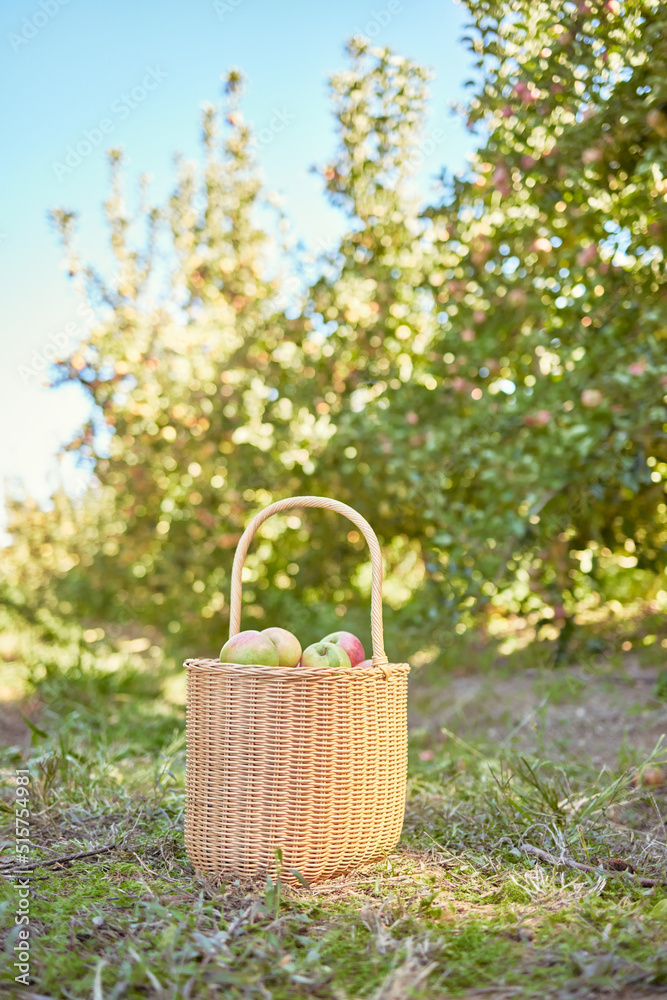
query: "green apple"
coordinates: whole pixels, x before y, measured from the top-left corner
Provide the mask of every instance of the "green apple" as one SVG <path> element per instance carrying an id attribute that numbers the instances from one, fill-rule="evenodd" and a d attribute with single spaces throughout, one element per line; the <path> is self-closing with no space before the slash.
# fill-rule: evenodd
<path id="1" fill-rule="evenodd" d="M 321 641 L 311 645 L 304 650 L 301 659 L 301 665 L 304 667 L 319 667 L 350 668 L 351 664 L 350 659 L 346 651 L 340 646 L 332 642 Z"/>
<path id="2" fill-rule="evenodd" d="M 222 648 L 220 654 L 220 662 L 249 665 L 278 666 L 280 661 L 278 649 L 271 639 L 257 630 L 247 630 L 238 633 L 227 641 Z"/>

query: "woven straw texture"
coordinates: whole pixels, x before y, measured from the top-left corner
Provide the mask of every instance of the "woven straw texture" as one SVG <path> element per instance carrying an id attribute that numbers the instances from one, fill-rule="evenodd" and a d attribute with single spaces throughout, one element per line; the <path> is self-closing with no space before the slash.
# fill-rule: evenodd
<path id="1" fill-rule="evenodd" d="M 204 872 L 256 877 L 276 873 L 276 850 L 282 850 L 282 878 L 294 882 L 293 869 L 311 883 L 333 878 L 391 851 L 400 836 L 404 814 L 407 759 L 407 664 L 389 664 L 383 648 L 381 603 L 382 563 L 379 545 L 370 525 L 353 509 L 326 497 L 296 497 L 273 504 L 255 516 L 238 545 L 232 579 L 230 636 L 240 631 L 241 569 L 250 543 L 259 525 L 272 513 L 297 507 L 324 507 L 345 514 L 362 530 L 371 550 L 373 667 L 357 669 L 289 668 L 225 664 L 209 659 L 188 660 L 185 664 L 188 673 L 186 803 L 185 839 L 187 852 L 195 867 Z"/>

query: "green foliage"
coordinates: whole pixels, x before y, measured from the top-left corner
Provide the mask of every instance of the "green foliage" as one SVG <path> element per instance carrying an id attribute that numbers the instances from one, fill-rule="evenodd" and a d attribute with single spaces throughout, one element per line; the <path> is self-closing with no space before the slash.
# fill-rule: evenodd
<path id="1" fill-rule="evenodd" d="M 470 123 L 481 125 L 489 138 L 473 160 L 471 178 L 455 183 L 451 203 L 429 213 L 438 234 L 443 322 L 454 358 L 434 373 L 450 390 L 448 402 L 459 419 L 448 422 L 455 435 L 447 503 L 463 512 L 457 524 L 463 562 L 477 548 L 476 567 L 486 593 L 515 582 L 569 603 L 589 592 L 624 600 L 621 579 L 626 568 L 650 591 L 650 572 L 665 570 L 665 344 L 667 313 L 661 289 L 664 271 L 666 143 L 658 120 L 665 97 L 664 76 L 654 69 L 665 62 L 664 7 L 651 3 L 607 3 L 473 4 L 478 30 L 472 42 L 484 78 L 470 105 Z M 530 577 L 521 582 L 519 564 Z M 489 539 L 479 552 L 483 531 Z"/>
<path id="2" fill-rule="evenodd" d="M 403 659 L 429 636 L 440 649 L 486 615 L 523 614 L 534 637 L 570 639 L 572 617 L 654 600 L 654 610 L 667 604 L 664 574 L 667 545 L 666 301 L 662 290 L 667 229 L 666 7 L 655 0 L 560 2 L 553 0 L 471 0 L 469 44 L 476 66 L 467 113 L 481 143 L 465 175 L 443 183 L 434 204 L 423 206 L 414 198 L 412 181 L 423 137 L 427 72 L 404 58 L 355 38 L 348 46 L 349 68 L 330 82 L 340 144 L 322 173 L 329 199 L 349 218 L 349 230 L 322 263 L 321 276 L 287 310 L 285 284 L 269 263 L 279 249 L 256 220 L 267 199 L 254 164 L 252 134 L 239 109 L 240 78 L 230 78 L 226 108 L 204 111 L 201 168 L 180 165 L 175 190 L 166 203 L 129 215 L 123 197 L 120 153 L 111 152 L 112 190 L 105 207 L 116 268 L 106 277 L 81 262 L 74 246 L 74 215 L 55 211 L 71 270 L 96 319 L 83 345 L 57 365 L 56 381 L 76 382 L 89 397 L 94 415 L 70 448 L 95 471 L 95 486 L 76 504 L 57 496 L 54 512 L 12 505 L 8 579 L 25 602 L 88 620 L 127 620 L 157 626 L 181 652 L 211 654 L 224 637 L 232 549 L 252 510 L 282 496 L 309 492 L 335 496 L 358 508 L 377 528 L 386 554 L 389 652 Z M 268 524 L 248 561 L 244 619 L 289 623 L 305 644 L 344 621 L 367 640 L 369 575 L 362 538 L 331 516 L 309 511 Z"/>

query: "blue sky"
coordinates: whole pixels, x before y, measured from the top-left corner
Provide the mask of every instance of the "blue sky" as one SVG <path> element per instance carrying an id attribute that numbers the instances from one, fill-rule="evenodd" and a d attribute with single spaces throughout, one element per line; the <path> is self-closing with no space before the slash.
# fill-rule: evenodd
<path id="1" fill-rule="evenodd" d="M 56 451 L 86 415 L 85 403 L 74 387 L 47 391 L 34 371 L 54 342 L 73 341 L 83 328 L 77 300 L 61 264 L 59 245 L 46 217 L 48 210 L 59 205 L 81 214 L 79 244 L 85 261 L 107 261 L 102 205 L 107 193 L 106 148 L 122 145 L 127 159 L 129 195 L 139 173 L 151 174 L 154 199 L 166 195 L 173 181 L 173 153 L 180 149 L 188 159 L 197 157 L 200 104 L 220 99 L 221 75 L 233 65 L 242 69 L 248 81 L 242 109 L 259 131 L 280 113 L 289 124 L 259 149 L 259 158 L 267 187 L 282 194 L 297 235 L 312 249 L 331 241 L 343 228 L 343 219 L 325 202 L 319 179 L 308 169 L 327 160 L 335 141 L 325 79 L 345 65 L 343 47 L 347 37 L 361 32 L 434 69 L 429 130 L 441 129 L 447 137 L 424 160 L 419 184 L 425 196 L 441 167 L 462 170 L 473 141 L 448 106 L 464 99 L 463 82 L 470 74 L 468 54 L 460 42 L 466 12 L 451 0 L 340 0 L 329 4 L 294 0 L 286 5 L 260 0 L 120 0 L 105 4 L 71 0 L 5 0 L 0 11 L 0 87 L 5 154 L 4 198 L 0 210 L 0 261 L 5 292 L 0 301 L 0 478 L 19 477 L 32 495 L 44 500 L 57 482 Z M 91 147 L 77 164 L 66 150 L 84 141 Z"/>

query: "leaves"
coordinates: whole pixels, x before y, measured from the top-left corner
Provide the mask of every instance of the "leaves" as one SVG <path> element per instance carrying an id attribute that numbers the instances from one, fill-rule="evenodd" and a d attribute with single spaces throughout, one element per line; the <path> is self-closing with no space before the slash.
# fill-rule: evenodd
<path id="1" fill-rule="evenodd" d="M 267 199 L 254 164 L 252 131 L 239 109 L 240 79 L 228 88 L 229 107 L 203 111 L 201 165 L 179 164 L 173 194 L 162 206 L 125 207 L 121 154 L 111 153 L 111 192 L 105 206 L 116 270 L 108 277 L 81 263 L 73 249 L 75 215 L 53 213 L 93 322 L 84 344 L 54 367 L 54 382 L 75 381 L 90 396 L 94 417 L 70 448 L 95 471 L 95 487 L 76 503 L 58 495 L 53 513 L 12 502 L 8 577 L 32 601 L 70 606 L 79 617 L 137 619 L 154 625 L 187 653 L 213 651 L 224 637 L 232 549 L 251 512 L 281 496 L 312 493 L 337 496 L 372 520 L 387 556 L 390 640 L 398 657 L 409 655 L 416 631 L 435 619 L 461 632 L 492 611 L 564 621 L 578 609 L 663 594 L 667 536 L 666 303 L 663 287 L 667 214 L 667 150 L 662 127 L 667 11 L 653 0 L 631 0 L 616 14 L 609 4 L 491 0 L 470 4 L 469 40 L 482 65 L 465 113 L 484 137 L 467 173 L 443 185 L 430 206 L 418 205 L 410 184 L 423 148 L 427 72 L 400 55 L 355 38 L 348 46 L 349 66 L 329 83 L 340 141 L 322 173 L 328 198 L 349 218 L 348 232 L 322 255 L 320 273 L 301 296 L 266 264 L 274 238 L 256 223 Z M 367 620 L 363 541 L 323 513 L 301 512 L 297 521 L 271 521 L 248 560 L 244 618 L 294 622 L 310 642 L 342 618 L 363 636 Z M 138 221 L 146 239 L 134 244 Z"/>

